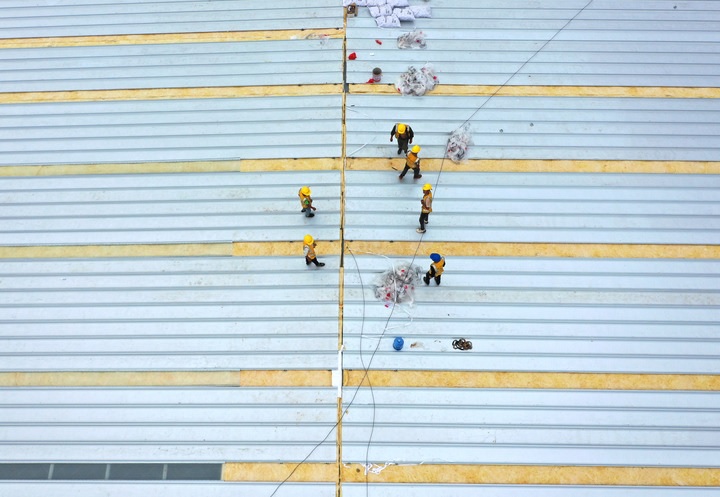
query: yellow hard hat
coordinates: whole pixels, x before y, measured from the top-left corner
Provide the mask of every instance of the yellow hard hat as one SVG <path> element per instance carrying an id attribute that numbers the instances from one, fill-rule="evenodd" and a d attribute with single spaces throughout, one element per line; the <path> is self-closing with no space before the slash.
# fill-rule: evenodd
<path id="1" fill-rule="evenodd" d="M 423 186 L 423 191 L 427 191 L 432 190 L 432 185 L 428 183 Z"/>
<path id="2" fill-rule="evenodd" d="M 411 150 L 412 150 L 412 152 L 417 154 L 419 151 L 420 153 L 421 147 L 418 145 L 414 145 Z"/>
<path id="3" fill-rule="evenodd" d="M 306 234 L 304 238 L 304 243 L 307 245 L 309 245 L 313 243 L 314 241 L 313 237 L 309 234 Z"/>
<path id="4" fill-rule="evenodd" d="M 398 124 L 397 129 L 398 133 L 402 134 L 405 133 L 406 129 L 406 125 L 404 124 Z"/>
<path id="5" fill-rule="evenodd" d="M 311 191 L 309 187 L 307 186 L 303 186 L 301 189 L 301 193 L 304 195 L 311 195 Z"/>

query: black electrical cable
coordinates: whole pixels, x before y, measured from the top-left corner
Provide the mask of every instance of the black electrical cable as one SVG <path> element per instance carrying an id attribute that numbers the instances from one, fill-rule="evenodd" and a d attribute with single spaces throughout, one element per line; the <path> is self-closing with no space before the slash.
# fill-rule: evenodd
<path id="1" fill-rule="evenodd" d="M 366 380 L 370 386 L 373 403 L 373 413 L 372 428 L 374 431 L 375 417 L 375 410 L 374 393 L 368 376 L 370 367 L 375 356 L 380 347 L 381 341 L 385 333 L 394 312 L 395 306 L 393 306 L 384 326 L 377 345 L 374 350 L 366 367 L 362 355 L 362 337 L 364 332 L 366 300 L 364 292 L 365 288 L 357 261 L 352 250 L 348 248 L 357 269 L 361 288 L 362 300 L 362 311 L 360 335 L 360 357 L 363 368 L 363 375 L 358 384 L 352 397 L 336 422 L 323 439 L 317 444 L 313 448 L 304 459 L 297 464 L 286 478 L 281 482 L 278 485 L 269 497 L 273 497 L 277 492 L 295 473 L 300 466 L 306 462 L 315 451 L 324 443 L 325 443 L 331 434 L 339 425 L 358 395 L 361 387 Z M 366 484 L 367 482 L 367 472 L 366 474 Z M 369 452 L 369 443 L 367 449 Z"/>
<path id="2" fill-rule="evenodd" d="M 280 483 L 269 497 L 274 497 L 280 487 L 286 483 L 303 463 L 307 461 L 310 457 L 329 437 L 333 430 L 337 428 L 356 398 L 363 383 L 367 380 L 370 390 L 373 403 L 373 411 L 370 435 L 366 451 L 366 479 L 366 497 L 369 492 L 369 486 L 367 470 L 369 450 L 375 423 L 375 405 L 374 392 L 368 376 L 370 367 L 386 331 L 396 305 L 393 305 L 377 344 L 371 356 L 367 366 L 365 366 L 362 354 L 362 337 L 365 320 L 365 303 L 364 287 L 356 259 L 350 247 L 346 248 L 353 258 L 360 280 L 362 295 L 362 309 L 360 343 L 360 358 L 364 373 L 351 399 L 337 421 L 322 440 L 317 444 L 313 448 L 303 460 L 297 464 L 290 474 Z M 458 128 L 466 124 L 495 96 L 537 55 L 551 42 L 574 20 L 592 4 L 593 0 L 590 0 L 549 39 L 489 96 Z M 433 198 L 435 198 L 446 157 L 444 153 L 438 172 Z M 418 254 L 425 233 L 422 233 L 410 264 L 411 267 Z M 446 149 L 450 139 L 448 138 Z"/>

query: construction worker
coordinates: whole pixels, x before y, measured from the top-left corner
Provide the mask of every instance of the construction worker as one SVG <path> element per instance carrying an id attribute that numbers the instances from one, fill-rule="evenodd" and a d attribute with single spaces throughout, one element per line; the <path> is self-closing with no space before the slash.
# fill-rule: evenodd
<path id="1" fill-rule="evenodd" d="M 306 214 L 304 215 L 310 218 L 315 216 L 314 211 L 317 209 L 311 205 L 313 201 L 311 195 L 311 191 L 308 186 L 304 186 L 299 190 L 298 195 L 300 200 L 300 204 L 302 208 L 301 212 Z"/>
<path id="2" fill-rule="evenodd" d="M 428 214 L 432 212 L 432 201 L 433 197 L 431 192 L 432 188 L 431 184 L 428 183 L 423 186 L 423 196 L 421 200 L 421 213 L 419 219 L 420 227 L 416 231 L 419 233 L 426 233 L 425 225 L 429 223 Z"/>
<path id="3" fill-rule="evenodd" d="M 445 265 L 445 261 L 444 257 L 437 253 L 433 253 L 429 255 L 432 261 L 432 263 L 429 270 L 423 278 L 426 285 L 430 285 L 430 279 L 434 278 L 437 285 L 440 285 L 441 279 L 441 275 L 443 274 Z"/>
<path id="4" fill-rule="evenodd" d="M 308 233 L 304 238 L 304 252 L 306 264 L 309 266 L 312 262 L 318 267 L 322 267 L 326 264 L 318 261 L 316 256 L 315 249 L 317 245 L 313 237 Z"/>
<path id="5" fill-rule="evenodd" d="M 409 170 L 409 169 L 413 169 L 414 173 L 413 179 L 418 179 L 422 177 L 420 173 L 420 160 L 417 154 L 421 151 L 421 147 L 417 145 L 414 145 L 408 155 L 407 153 L 405 166 L 399 177 L 401 181 Z"/>
<path id="6" fill-rule="evenodd" d="M 409 125 L 401 123 L 397 123 L 392 129 L 390 135 L 390 142 L 393 142 L 393 138 L 397 138 L 398 150 L 397 154 L 400 155 L 402 150 L 406 155 L 408 151 L 408 144 L 412 144 L 414 133 L 412 129 Z"/>

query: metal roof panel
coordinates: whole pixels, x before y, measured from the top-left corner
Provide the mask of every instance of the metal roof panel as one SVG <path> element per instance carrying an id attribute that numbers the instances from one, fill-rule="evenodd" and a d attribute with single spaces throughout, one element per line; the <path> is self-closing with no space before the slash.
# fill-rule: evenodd
<path id="1" fill-rule="evenodd" d="M 720 304 L 719 261 L 645 260 L 621 259 L 522 259 L 459 257 L 448 256 L 447 270 L 441 287 L 419 285 L 415 292 L 415 305 L 392 312 L 373 295 L 378 275 L 392 267 L 391 262 L 406 261 L 410 258 L 387 258 L 358 254 L 345 270 L 344 315 L 345 368 L 359 369 L 372 356 L 372 369 L 406 369 L 504 371 L 623 372 L 669 374 L 717 374 L 717 334 Z M 463 337 L 473 343 L 472 354 L 453 350 L 452 340 Z M 392 349 L 393 339 L 400 334 L 407 345 L 400 354 Z M 430 266 L 424 254 L 415 260 L 423 272 Z"/>
<path id="2" fill-rule="evenodd" d="M 78 370 L 119 371 L 123 370 L 264 369 L 329 369 L 337 367 L 337 329 L 338 307 L 337 272 L 329 268 L 337 264 L 337 257 L 321 257 L 329 263 L 325 271 L 309 271 L 302 259 L 302 244 L 298 241 L 298 256 L 294 258 L 211 258 L 145 259 L 141 262 L 130 259 L 80 260 L 0 260 L 0 279 L 3 283 L 3 305 L 0 309 L 0 352 L 3 371 Z"/>
<path id="3" fill-rule="evenodd" d="M 342 84 L 342 39 L 321 38 L 233 43 L 215 43 L 130 45 L 10 49 L 0 50 L 4 76 L 0 86 L 2 92 L 127 89 L 134 88 L 158 88 L 319 84 Z"/>
<path id="4" fill-rule="evenodd" d="M 443 96 L 403 97 L 395 95 L 352 95 L 347 96 L 347 153 L 349 157 L 396 157 L 396 151 L 386 138 L 396 122 L 410 123 L 415 133 L 414 143 L 422 146 L 421 157 L 442 158 L 449 135 L 467 121 L 470 126 L 473 143 L 469 148 L 467 159 L 532 159 L 716 161 L 720 156 L 720 102 L 714 99 L 596 98 Z"/>
<path id="5" fill-rule="evenodd" d="M 385 82 L 394 83 L 409 65 L 419 66 L 431 61 L 442 84 L 465 85 L 499 85 L 658 86 L 698 86 L 715 87 L 720 85 L 720 74 L 718 70 L 720 17 L 717 7 L 707 2 L 692 2 L 673 9 L 663 2 L 529 2 L 458 2 L 454 0 L 433 0 L 431 18 L 402 23 L 402 28 L 379 29 L 366 8 L 360 8 L 359 15 L 348 19 L 348 50 L 358 53 L 358 59 L 348 63 L 348 79 L 350 83 L 365 83 L 376 65 L 382 68 Z M 397 50 L 396 37 L 413 29 L 423 30 L 427 44 L 426 50 Z M 383 42 L 381 46 L 375 43 L 376 38 Z"/>
<path id="6" fill-rule="evenodd" d="M 20 1 L 3 2 L 0 15 L 4 20 L 0 33 L 0 38 L 75 36 L 232 31 L 256 31 L 319 28 L 341 28 L 343 24 L 342 4 L 336 0 L 312 0 L 299 3 L 291 0 L 278 0 L 272 3 L 261 0 L 226 0 L 207 2 L 172 0 L 135 1 L 73 0 L 72 4 L 68 5 L 50 1 L 39 1 L 31 3 Z"/>
<path id="7" fill-rule="evenodd" d="M 431 225 L 424 237 L 424 241 L 511 242 L 669 244 L 717 244 L 720 240 L 720 202 L 720 176 L 652 175 L 643 182 L 637 177 L 614 174 L 497 173 L 493 174 L 443 172 L 441 178 L 437 172 L 425 172 L 423 179 L 398 181 L 397 174 L 404 162 L 398 158 L 395 172 L 349 171 L 346 175 L 347 208 L 345 238 L 359 240 L 416 240 L 422 183 L 434 184 L 433 212 L 430 217 Z M 373 202 L 367 202 L 368 191 L 372 192 Z"/>
<path id="8" fill-rule="evenodd" d="M 281 159 L 327 157 L 339 157 L 341 153 L 341 114 L 342 97 L 338 95 L 312 96 L 203 99 L 9 104 L 0 106 L 0 165 L 136 162 L 156 162 L 256 159 L 261 158 Z"/>
<path id="9" fill-rule="evenodd" d="M 439 460 L 446 464 L 510 464 L 636 466 L 681 466 L 720 467 L 720 460 L 714 450 L 713 433 L 717 433 L 717 422 L 710 416 L 705 419 L 710 423 L 704 428 L 690 423 L 682 414 L 699 408 L 683 406 L 679 399 L 687 396 L 694 405 L 698 402 L 711 411 L 717 409 L 720 396 L 715 392 L 694 393 L 638 391 L 633 392 L 537 390 L 536 391 L 414 388 L 410 389 L 390 388 L 362 388 L 354 398 L 353 406 L 343 419 L 343 462 L 364 462 L 371 429 L 372 433 L 372 460 L 398 464 L 421 464 Z M 553 407 L 540 407 L 532 401 L 542 398 Z M 593 413 L 601 409 L 606 414 L 592 422 Z M 512 406 L 505 402 L 512 397 Z M 648 408 L 654 413 L 647 416 Z"/>
<path id="10" fill-rule="evenodd" d="M 163 388 L 16 388 L 2 389 L 0 423 L 14 427 L 1 433 L 0 458 L 6 461 L 41 462 L 45 461 L 166 462 L 179 461 L 200 462 L 301 460 L 335 426 L 337 409 L 336 400 L 337 391 L 333 388 Z M 320 444 L 309 460 L 330 462 L 335 459 L 336 442 L 333 434 Z M 21 422 L 16 421 L 27 412 L 29 416 Z M 109 416 L 99 421 L 100 413 Z"/>
<path id="11" fill-rule="evenodd" d="M 0 219 L 0 228 L 4 245 L 33 245 L 94 243 L 168 243 L 249 241 L 268 240 L 300 241 L 309 229 L 318 240 L 335 240 L 339 238 L 340 196 L 339 171 L 289 172 L 270 173 L 155 174 L 130 176 L 103 175 L 66 178 L 44 177 L 0 178 L 0 201 L 8 208 Z M 305 184 L 312 185 L 319 215 L 311 219 L 299 214 L 298 189 Z"/>

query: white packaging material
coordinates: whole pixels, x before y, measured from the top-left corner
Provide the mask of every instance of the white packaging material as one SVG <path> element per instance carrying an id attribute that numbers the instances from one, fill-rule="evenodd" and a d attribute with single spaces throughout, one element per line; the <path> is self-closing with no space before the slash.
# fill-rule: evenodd
<path id="1" fill-rule="evenodd" d="M 446 147 L 446 156 L 454 162 L 457 163 L 461 162 L 466 159 L 469 146 L 472 144 L 472 137 L 469 123 L 465 123 L 451 134 Z"/>
<path id="2" fill-rule="evenodd" d="M 432 18 L 431 11 L 431 7 L 427 6 L 409 6 L 413 13 L 416 18 Z"/>
<path id="3" fill-rule="evenodd" d="M 380 15 L 379 7 L 377 6 L 371 6 L 369 7 L 368 8 L 369 12 L 372 17 L 375 18 L 379 17 Z"/>
<path id="4" fill-rule="evenodd" d="M 424 32 L 419 30 L 415 30 L 399 36 L 397 39 L 397 44 L 398 48 L 403 49 L 425 49 L 427 45 L 424 38 L 425 36 Z"/>
<path id="5" fill-rule="evenodd" d="M 359 7 L 363 6 L 367 6 L 367 0 L 349 0 L 352 2 L 350 3 L 354 3 Z"/>
<path id="6" fill-rule="evenodd" d="M 396 263 L 392 269 L 388 269 L 377 277 L 374 283 L 375 289 L 375 297 L 387 306 L 406 303 L 412 306 L 414 302 L 414 291 L 420 280 L 421 268 L 406 261 Z"/>
<path id="7" fill-rule="evenodd" d="M 428 81 L 427 86 L 428 90 L 432 90 L 439 82 L 437 77 L 435 73 L 433 65 L 428 63 L 420 69 L 423 74 L 424 74 Z"/>
<path id="8" fill-rule="evenodd" d="M 440 82 L 434 73 L 434 69 L 431 64 L 427 64 L 419 70 L 413 66 L 409 67 L 407 72 L 401 74 L 396 83 L 396 87 L 402 95 L 422 96 L 428 91 L 432 90 Z"/>
<path id="9" fill-rule="evenodd" d="M 394 8 L 401 8 L 408 7 L 409 5 L 409 1 L 407 0 L 387 0 L 387 4 L 392 6 Z"/>
<path id="10" fill-rule="evenodd" d="M 401 27 L 400 21 L 396 15 L 392 15 L 390 16 L 380 16 L 375 19 L 378 27 L 388 28 L 393 27 Z"/>
<path id="11" fill-rule="evenodd" d="M 385 5 L 387 2 L 387 0 L 367 0 L 367 6 L 378 6 Z"/>
<path id="12" fill-rule="evenodd" d="M 393 8 L 393 14 L 397 16 L 400 21 L 414 21 L 415 17 L 412 12 L 409 8 Z"/>
<path id="13" fill-rule="evenodd" d="M 380 15 L 387 16 L 393 15 L 393 11 L 392 7 L 386 4 L 378 7 L 380 14 Z"/>

